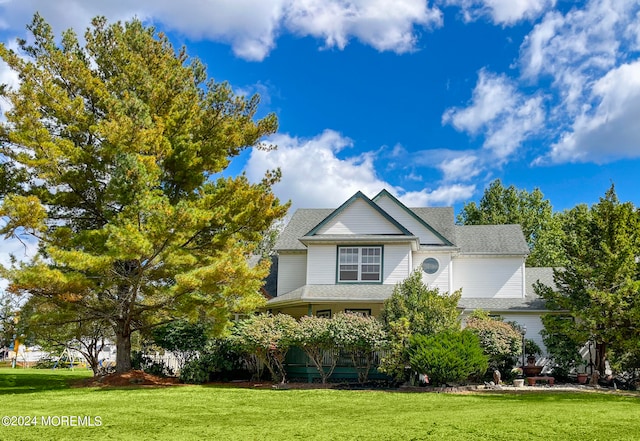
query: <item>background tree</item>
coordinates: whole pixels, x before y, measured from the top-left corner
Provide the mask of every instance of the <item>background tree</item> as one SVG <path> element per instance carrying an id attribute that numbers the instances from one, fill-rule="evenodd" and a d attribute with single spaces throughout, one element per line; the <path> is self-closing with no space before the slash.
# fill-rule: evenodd
<path id="1" fill-rule="evenodd" d="M 421 270 L 415 270 L 407 279 L 396 285 L 392 294 L 385 302 L 381 314 L 381 318 L 389 335 L 390 341 L 386 356 L 381 361 L 379 370 L 401 381 L 406 380 L 405 367 L 409 365 L 408 355 L 406 351 L 410 337 L 415 334 L 430 335 L 447 330 L 460 330 L 460 313 L 457 307 L 461 294 L 461 290 L 451 293 L 442 293 L 437 288 L 431 289 L 423 283 Z"/>
<path id="2" fill-rule="evenodd" d="M 638 345 L 640 334 L 638 326 L 640 320 L 640 214 L 633 204 L 619 202 L 613 184 L 598 203 L 589 208 L 583 205 L 578 206 L 566 213 L 565 234 L 565 251 L 568 262 L 564 268 L 554 270 L 554 278 L 557 290 L 541 284 L 536 285 L 536 292 L 546 300 L 548 309 L 568 311 L 575 319 L 575 330 L 596 343 L 596 364 L 600 372 L 604 373 L 606 358 L 611 355 L 620 355 L 631 346 Z"/>
<path id="3" fill-rule="evenodd" d="M 86 311 L 76 309 L 72 302 L 61 301 L 55 298 L 45 298 L 38 296 L 32 296 L 20 310 L 20 321 L 25 333 L 33 342 L 52 354 L 61 354 L 65 348 L 75 350 L 82 354 L 95 376 L 101 374 L 100 353 L 109 339 L 113 336 L 111 327 L 108 322 L 99 320 L 88 320 L 81 314 Z"/>
<path id="4" fill-rule="evenodd" d="M 6 292 L 2 292 L 0 295 L 0 349 L 2 349 L 2 356 L 8 348 L 13 345 L 15 339 L 19 332 L 18 327 L 18 322 L 20 309 L 18 299 L 14 296 Z"/>
<path id="5" fill-rule="evenodd" d="M 230 311 L 249 311 L 264 302 L 258 291 L 268 270 L 268 260 L 252 268 L 246 261 L 273 223 L 287 212 L 270 190 L 279 177 L 279 172 L 268 172 L 263 181 L 254 185 L 243 176 L 228 178 L 219 177 L 232 158 L 278 128 L 274 114 L 254 121 L 260 98 L 236 96 L 227 84 L 206 80 L 205 67 L 196 59 L 190 59 L 184 49 L 176 52 L 167 38 L 136 20 L 108 25 L 103 17 L 94 19 L 81 44 L 73 30 L 63 32 L 59 45 L 49 25 L 37 14 L 28 28 L 32 35 L 29 41 L 19 41 L 19 54 L 0 44 L 0 57 L 22 80 L 16 91 L 4 86 L 0 95 L 13 105 L 0 125 L 0 154 L 12 170 L 21 170 L 22 176 L 0 173 L 0 189 L 6 189 L 0 212 L 8 221 L 0 231 L 8 237 L 33 236 L 39 240 L 39 256 L 6 272 L 12 292 L 67 301 L 87 320 L 108 321 L 116 338 L 118 373 L 131 369 L 131 336 L 134 331 L 180 317 L 195 319 L 201 314 L 212 318 L 218 331 L 226 325 Z M 9 175 L 20 182 L 6 182 Z"/>
<path id="6" fill-rule="evenodd" d="M 499 178 L 491 183 L 484 193 L 478 205 L 474 202 L 466 203 L 463 207 L 457 218 L 458 223 L 465 225 L 485 225 L 518 224 L 522 227 L 523 233 L 530 249 L 530 254 L 527 259 L 527 266 L 536 267 L 560 266 L 565 263 L 561 246 L 562 238 L 559 220 L 555 218 L 551 204 L 537 187 L 531 193 L 526 190 L 519 190 L 512 185 L 505 188 Z"/>

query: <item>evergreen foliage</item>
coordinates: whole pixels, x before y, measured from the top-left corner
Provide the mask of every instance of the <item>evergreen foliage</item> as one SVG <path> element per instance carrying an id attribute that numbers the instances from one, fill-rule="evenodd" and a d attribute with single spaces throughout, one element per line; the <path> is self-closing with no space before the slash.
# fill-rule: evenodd
<path id="1" fill-rule="evenodd" d="M 204 315 L 213 319 L 219 333 L 228 323 L 229 312 L 249 312 L 264 302 L 258 291 L 268 271 L 268 260 L 251 268 L 247 257 L 256 252 L 275 221 L 285 215 L 287 208 L 273 195 L 272 187 L 279 179 L 279 171 L 269 171 L 261 183 L 251 184 L 245 176 L 221 177 L 230 160 L 249 147 L 269 148 L 260 143 L 262 138 L 277 131 L 277 120 L 274 114 L 255 120 L 259 97 L 236 96 L 228 84 L 207 80 L 205 66 L 197 59 L 189 58 L 184 48 L 175 51 L 167 37 L 135 20 L 110 24 L 98 16 L 81 39 L 70 29 L 58 39 L 44 19 L 37 14 L 28 28 L 32 37 L 20 42 L 17 52 L 0 43 L 0 57 L 22 80 L 17 88 L 1 87 L 0 96 L 12 105 L 0 127 L 0 198 L 0 215 L 7 220 L 1 231 L 7 237 L 37 239 L 40 253 L 32 262 L 14 266 L 2 274 L 11 281 L 10 292 L 55 300 L 51 303 L 67 312 L 66 305 L 72 304 L 78 320 L 108 322 L 117 344 L 117 372 L 131 369 L 131 333 L 177 318 L 195 320 Z"/>
<path id="2" fill-rule="evenodd" d="M 411 337 L 408 350 L 411 367 L 418 372 L 426 374 L 432 384 L 441 385 L 466 382 L 472 376 L 481 377 L 488 368 L 488 359 L 483 353 L 478 337 L 469 330 L 456 331 L 448 330 L 429 336 L 417 334 Z"/>
<path id="3" fill-rule="evenodd" d="M 408 355 L 406 351 L 410 337 L 415 334 L 432 335 L 445 330 L 460 330 L 460 313 L 456 307 L 461 296 L 461 290 L 451 293 L 444 293 L 435 288 L 430 288 L 423 283 L 421 270 L 416 270 L 406 279 L 402 282 L 397 284 L 390 298 L 385 301 L 381 315 L 383 321 L 390 340 L 387 354 L 381 361 L 379 370 L 393 377 L 399 382 L 407 380 L 407 373 L 405 368 L 409 365 Z"/>
<path id="4" fill-rule="evenodd" d="M 582 204 L 565 213 L 564 233 L 566 238 L 564 246 L 568 264 L 554 271 L 556 290 L 541 284 L 536 285 L 536 292 L 547 301 L 547 307 L 552 310 L 569 312 L 575 319 L 571 342 L 577 337 L 594 341 L 596 345 L 596 366 L 604 374 L 605 359 L 633 359 L 640 346 L 640 266 L 640 214 L 633 204 L 619 202 L 613 184 L 598 203 L 589 208 Z"/>

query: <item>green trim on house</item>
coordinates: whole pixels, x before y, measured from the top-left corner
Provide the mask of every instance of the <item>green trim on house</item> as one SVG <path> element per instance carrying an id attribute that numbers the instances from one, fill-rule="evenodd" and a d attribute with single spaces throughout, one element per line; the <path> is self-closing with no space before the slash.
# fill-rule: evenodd
<path id="1" fill-rule="evenodd" d="M 415 213 L 407 207 L 394 196 L 385 189 L 384 189 L 371 200 L 375 203 L 377 199 L 382 198 L 380 197 L 385 196 L 389 198 L 408 214 L 430 231 L 435 235 L 447 245 L 450 246 L 456 246 L 430 225 L 422 219 Z"/>
<path id="2" fill-rule="evenodd" d="M 359 199 L 365 202 L 393 225 L 401 231 L 402 235 L 411 236 L 414 235 L 392 217 L 360 191 L 357 192 L 357 193 L 335 210 L 305 235 L 306 236 L 311 236 L 316 235 L 319 230 L 328 222 L 337 216 L 343 211 Z"/>

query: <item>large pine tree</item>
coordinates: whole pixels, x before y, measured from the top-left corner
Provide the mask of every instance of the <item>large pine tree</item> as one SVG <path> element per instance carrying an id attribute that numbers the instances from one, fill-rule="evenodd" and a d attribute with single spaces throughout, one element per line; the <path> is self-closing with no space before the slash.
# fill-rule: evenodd
<path id="1" fill-rule="evenodd" d="M 279 171 L 269 172 L 261 183 L 252 184 L 243 176 L 228 178 L 220 176 L 232 158 L 278 128 L 274 114 L 255 120 L 259 98 L 236 96 L 228 84 L 207 80 L 204 66 L 181 50 L 175 51 L 168 39 L 137 20 L 109 25 L 104 18 L 95 18 L 81 43 L 72 29 L 63 33 L 59 43 L 45 20 L 37 15 L 28 27 L 32 41 L 20 41 L 17 53 L 0 44 L 0 56 L 20 77 L 18 88 L 0 87 L 1 97 L 12 104 L 0 126 L 1 202 L 0 213 L 7 221 L 1 232 L 8 236 L 31 235 L 39 241 L 39 257 L 5 272 L 11 281 L 10 290 L 72 305 L 81 320 L 107 321 L 113 328 L 117 345 L 117 372 L 131 369 L 131 336 L 136 330 L 178 317 L 207 316 L 220 328 L 226 323 L 229 312 L 252 309 L 262 301 L 258 292 L 267 268 L 263 264 L 252 268 L 246 261 L 274 220 L 281 218 L 287 210 L 272 193 L 272 185 L 278 180 Z"/>

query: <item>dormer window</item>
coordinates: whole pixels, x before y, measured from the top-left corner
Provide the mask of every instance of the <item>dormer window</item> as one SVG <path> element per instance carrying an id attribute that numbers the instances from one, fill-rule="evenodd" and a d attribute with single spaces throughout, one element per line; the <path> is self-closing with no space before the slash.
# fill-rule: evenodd
<path id="1" fill-rule="evenodd" d="M 361 282 L 381 282 L 382 250 L 382 246 L 368 246 L 364 247 L 348 246 L 338 247 L 338 282 L 350 282 L 354 283 Z"/>

